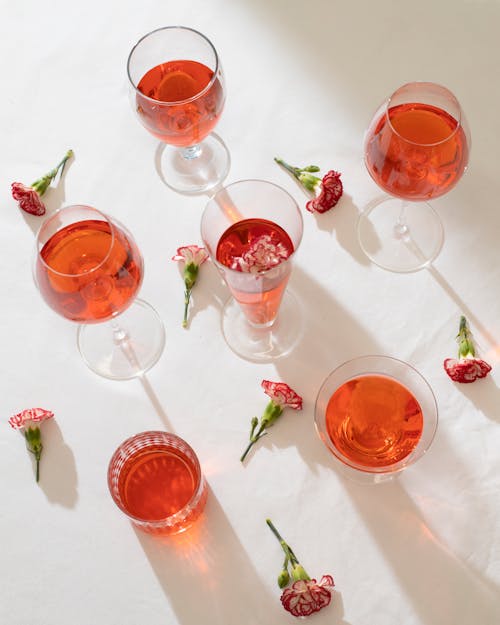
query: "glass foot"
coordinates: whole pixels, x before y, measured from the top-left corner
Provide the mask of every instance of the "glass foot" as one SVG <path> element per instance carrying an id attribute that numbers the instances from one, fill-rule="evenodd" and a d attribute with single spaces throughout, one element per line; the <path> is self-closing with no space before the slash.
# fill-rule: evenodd
<path id="1" fill-rule="evenodd" d="M 128 309 L 116 318 L 103 323 L 78 326 L 77 341 L 79 350 L 86 365 L 97 374 L 109 379 L 124 380 L 136 377 L 146 372 L 156 363 L 162 354 L 165 342 L 165 332 L 163 324 L 156 311 L 146 302 L 136 299 Z"/>
<path id="2" fill-rule="evenodd" d="M 359 217 L 357 229 L 359 242 L 364 252 L 373 263 L 384 269 L 395 272 L 406 273 L 417 271 L 429 265 L 438 255 L 443 245 L 444 233 L 440 218 L 432 206 L 424 202 L 410 202 L 404 203 L 400 199 L 384 196 L 371 202 Z"/>
<path id="3" fill-rule="evenodd" d="M 213 132 L 197 145 L 189 148 L 180 148 L 170 145 L 162 144 L 159 149 L 159 160 L 158 167 L 159 173 L 164 183 L 175 191 L 185 194 L 202 194 L 221 184 L 228 174 L 230 166 L 230 157 L 228 149 L 220 137 Z"/>
<path id="4" fill-rule="evenodd" d="M 298 343 L 303 333 L 303 318 L 300 305 L 295 297 L 290 292 L 286 291 L 283 297 L 278 315 L 273 325 L 267 328 L 256 328 L 249 323 L 235 299 L 231 298 L 227 301 L 222 311 L 222 319 L 221 323 L 223 335 L 226 342 L 233 352 L 242 358 L 254 362 L 271 362 L 287 355 L 293 350 Z"/>

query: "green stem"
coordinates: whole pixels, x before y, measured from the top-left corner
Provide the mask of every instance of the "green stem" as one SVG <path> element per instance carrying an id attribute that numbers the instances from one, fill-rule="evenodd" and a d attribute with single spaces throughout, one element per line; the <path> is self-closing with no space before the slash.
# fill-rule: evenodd
<path id="1" fill-rule="evenodd" d="M 292 549 L 291 548 L 282 537 L 270 519 L 266 519 L 267 524 L 275 536 L 278 540 L 286 556 L 285 561 L 286 562 L 287 557 L 293 566 L 299 565 L 299 562 Z"/>
<path id="2" fill-rule="evenodd" d="M 299 168 L 294 167 L 290 165 L 282 159 L 277 157 L 274 158 L 274 159 L 276 163 L 280 165 L 286 169 L 288 171 L 298 180 L 299 180 L 299 176 L 301 171 Z"/>
<path id="3" fill-rule="evenodd" d="M 262 424 L 256 434 L 252 437 L 251 438 L 249 443 L 245 450 L 240 458 L 240 461 L 243 462 L 252 447 L 261 437 L 265 435 L 265 424 Z"/>
<path id="4" fill-rule="evenodd" d="M 185 292 L 184 307 L 184 314 L 183 318 L 182 327 L 187 328 L 187 320 L 188 310 L 190 299 L 191 293 L 191 289 L 187 289 Z"/>

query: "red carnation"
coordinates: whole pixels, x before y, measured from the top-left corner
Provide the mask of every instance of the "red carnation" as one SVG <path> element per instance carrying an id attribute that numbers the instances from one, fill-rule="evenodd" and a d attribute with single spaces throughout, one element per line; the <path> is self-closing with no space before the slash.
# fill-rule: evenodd
<path id="1" fill-rule="evenodd" d="M 321 191 L 317 197 L 307 202 L 306 209 L 312 212 L 324 213 L 334 207 L 338 202 L 343 192 L 343 186 L 340 179 L 341 173 L 331 170 L 323 178 L 321 184 Z"/>
<path id="2" fill-rule="evenodd" d="M 73 154 L 73 150 L 69 150 L 59 164 L 49 172 L 37 180 L 29 187 L 19 182 L 14 182 L 11 186 L 13 199 L 17 200 L 21 209 L 30 214 L 38 216 L 45 214 L 46 210 L 45 206 L 40 198 L 45 192 L 61 168 L 61 176 L 67 161 Z"/>
<path id="3" fill-rule="evenodd" d="M 35 456 L 36 462 L 36 481 L 39 482 L 39 466 L 43 448 L 39 424 L 48 419 L 53 418 L 54 413 L 42 408 L 30 408 L 23 411 L 10 417 L 9 422 L 12 428 L 23 431 L 27 448 Z"/>
<path id="4" fill-rule="evenodd" d="M 340 178 L 341 174 L 333 170 L 328 171 L 322 179 L 312 174 L 319 172 L 320 168 L 314 165 L 308 166 L 304 168 L 300 168 L 290 165 L 282 159 L 275 157 L 275 161 L 295 177 L 306 190 L 317 195 L 306 203 L 306 209 L 311 212 L 325 213 L 337 204 L 343 193 L 343 186 Z M 319 193 L 316 192 L 319 187 Z"/>
<path id="5" fill-rule="evenodd" d="M 461 316 L 458 336 L 456 337 L 459 345 L 458 354 L 458 359 L 452 358 L 445 359 L 443 365 L 446 372 L 452 380 L 461 383 L 472 383 L 477 379 L 486 377 L 492 368 L 488 363 L 481 359 L 475 357 L 475 349 L 472 337 L 465 316 Z"/>

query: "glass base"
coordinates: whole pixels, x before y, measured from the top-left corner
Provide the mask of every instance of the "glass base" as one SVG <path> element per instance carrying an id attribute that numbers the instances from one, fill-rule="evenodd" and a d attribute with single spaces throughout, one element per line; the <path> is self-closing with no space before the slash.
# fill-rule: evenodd
<path id="1" fill-rule="evenodd" d="M 165 144 L 160 146 L 158 167 L 160 175 L 164 183 L 175 191 L 185 194 L 202 194 L 221 184 L 228 174 L 230 166 L 230 158 L 229 151 L 220 137 L 213 132 L 198 144 L 189 148 L 181 148 Z"/>
<path id="2" fill-rule="evenodd" d="M 139 376 L 151 368 L 158 360 L 162 354 L 165 342 L 165 332 L 163 324 L 156 311 L 146 302 L 136 299 L 129 308 L 116 318 L 103 323 L 83 325 L 79 326 L 77 336 L 78 348 L 86 365 L 97 374 L 109 379 L 120 380 L 126 380 Z"/>
<path id="3" fill-rule="evenodd" d="M 395 198 L 384 196 L 370 203 L 359 217 L 357 229 L 359 242 L 364 252 L 373 263 L 384 269 L 395 272 L 406 273 L 417 271 L 429 265 L 438 255 L 443 245 L 444 233 L 441 221 L 435 210 L 426 202 L 408 202 Z"/>
<path id="4" fill-rule="evenodd" d="M 303 318 L 300 305 L 295 297 L 287 290 L 283 297 L 278 315 L 273 325 L 265 328 L 258 328 L 253 326 L 248 322 L 239 305 L 234 298 L 230 298 L 226 303 L 222 311 L 222 318 L 221 323 L 223 335 L 227 344 L 234 353 L 244 359 L 254 362 L 271 362 L 287 355 L 293 350 L 298 343 L 303 333 Z"/>

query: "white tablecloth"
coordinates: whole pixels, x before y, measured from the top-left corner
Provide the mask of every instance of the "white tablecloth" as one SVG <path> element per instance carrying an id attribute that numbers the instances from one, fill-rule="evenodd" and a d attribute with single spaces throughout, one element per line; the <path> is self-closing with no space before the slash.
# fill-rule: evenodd
<path id="1" fill-rule="evenodd" d="M 264 523 L 271 517 L 311 575 L 333 574 L 336 586 L 331 606 L 311 618 L 311 622 L 351 625 L 497 625 L 500 621 L 500 442 L 499 375 L 500 305 L 498 136 L 500 95 L 498 30 L 500 5 L 496 0 L 342 2 L 323 0 L 222 0 L 78 2 L 2 1 L 0 10 L 2 74 L 1 151 L 2 258 L 0 480 L 0 622 L 11 625 L 198 625 L 267 625 L 294 621 L 281 607 L 276 579 L 282 560 L 281 548 Z M 125 68 L 129 48 L 146 32 L 169 23 L 192 26 L 210 37 L 220 54 L 227 78 L 227 103 L 216 130 L 231 151 L 232 164 L 227 182 L 258 177 L 282 185 L 305 207 L 306 195 L 272 160 L 277 154 L 298 165 L 315 164 L 342 172 L 345 194 L 336 209 L 320 217 L 304 212 L 305 231 L 289 286 L 303 306 L 307 331 L 293 354 L 272 364 L 254 364 L 238 358 L 227 348 L 220 331 L 220 309 L 228 294 L 213 265 L 204 265 L 195 290 L 189 331 L 182 329 L 183 285 L 171 256 L 179 245 L 200 243 L 199 222 L 207 197 L 177 195 L 163 184 L 154 168 L 156 141 L 137 122 L 128 101 Z M 146 271 L 141 297 L 155 306 L 165 323 L 168 338 L 163 356 L 144 381 L 112 382 L 95 375 L 82 363 L 75 344 L 75 326 L 53 313 L 43 302 L 31 279 L 32 242 L 42 219 L 22 214 L 10 196 L 11 181 L 31 182 L 55 164 L 70 147 L 76 153 L 60 184 L 45 195 L 49 213 L 63 205 L 86 202 L 116 217 L 130 229 L 145 255 Z M 469 119 L 473 140 L 470 167 L 456 189 L 432 203 L 443 220 L 446 237 L 443 250 L 430 269 L 403 276 L 384 271 L 366 261 L 356 241 L 357 214 L 378 192 L 362 161 L 363 132 L 378 104 L 400 85 L 416 79 L 444 83 L 457 95 Z M 348 358 L 371 353 L 393 355 L 420 369 L 435 391 L 440 413 L 438 432 L 430 451 L 396 480 L 373 487 L 346 480 L 313 430 L 314 399 L 326 374 Z M 147 429 L 173 429 L 196 449 L 209 484 L 209 499 L 203 520 L 189 533 L 165 542 L 137 532 L 113 504 L 106 485 L 107 464 L 115 448 L 128 436 Z M 284 381 L 304 396 L 303 412 L 287 411 L 244 466 L 239 462 L 252 416 L 261 414 L 267 400 L 259 385 L 263 378 Z M 459 314 L 467 315 L 483 357 L 494 366 L 491 376 L 472 385 L 454 385 L 442 370 L 443 358 L 455 355 Z M 34 481 L 32 461 L 20 436 L 7 425 L 8 416 L 33 405 L 51 409 L 57 417 L 43 427 L 44 449 L 39 486 Z"/>

